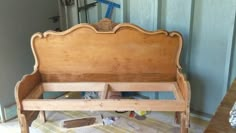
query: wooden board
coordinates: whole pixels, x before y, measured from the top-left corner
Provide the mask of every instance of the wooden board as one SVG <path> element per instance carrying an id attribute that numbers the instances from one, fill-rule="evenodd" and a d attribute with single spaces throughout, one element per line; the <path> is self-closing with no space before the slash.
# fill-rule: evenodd
<path id="1" fill-rule="evenodd" d="M 38 33 L 33 36 L 32 41 L 32 48 L 34 52 L 36 62 L 35 69 L 38 68 L 42 76 L 43 81 L 59 82 L 68 81 L 117 81 L 136 82 L 149 81 L 175 81 L 176 77 L 176 71 L 180 68 L 179 61 L 180 52 L 182 47 L 182 38 L 180 34 L 176 32 L 169 33 L 165 31 L 148 32 L 132 24 L 120 24 L 114 27 L 113 31 L 105 32 L 98 32 L 93 26 L 86 24 L 82 24 L 74 27 L 67 31 L 58 33 L 54 32 L 47 32 L 43 34 Z"/>
<path id="2" fill-rule="evenodd" d="M 152 92 L 159 91 L 172 91 L 176 89 L 179 89 L 175 82 L 141 82 L 143 83 L 135 82 L 130 83 L 128 82 L 43 82 L 42 84 L 44 91 L 52 92 L 69 91 L 73 92 L 73 91 L 77 92 L 78 91 L 104 91 L 104 89 L 106 86 L 110 88 L 110 91 L 117 91 L 121 92 L 132 91 L 137 91 L 135 92 L 142 91 L 148 91 Z"/>
<path id="3" fill-rule="evenodd" d="M 236 129 L 231 127 L 229 121 L 229 113 L 233 106 L 236 101 L 236 80 L 235 80 L 222 101 L 219 106 L 215 114 L 212 118 L 208 126 L 205 131 L 205 133 L 224 133 L 222 132 L 229 133 L 235 133 L 236 131 Z"/>
<path id="4" fill-rule="evenodd" d="M 103 100 L 95 99 L 91 100 L 81 99 L 56 99 L 58 100 L 50 99 L 43 99 L 45 100 L 39 99 L 26 99 L 22 101 L 23 106 L 23 110 L 37 110 L 58 111 L 72 111 L 76 110 L 85 111 L 93 110 L 100 111 L 115 111 L 113 110 L 122 111 L 126 110 L 129 111 L 137 110 L 156 111 L 183 111 L 186 109 L 186 105 L 184 101 L 182 100 L 140 100 L 120 99 L 122 100 L 116 99 L 107 99 Z"/>
<path id="5" fill-rule="evenodd" d="M 69 120 L 67 120 L 62 123 L 64 123 L 63 126 L 65 128 L 71 128 L 80 127 L 87 126 L 91 125 L 95 123 L 96 119 L 95 117 L 90 117 L 88 118 L 84 118 Z"/>

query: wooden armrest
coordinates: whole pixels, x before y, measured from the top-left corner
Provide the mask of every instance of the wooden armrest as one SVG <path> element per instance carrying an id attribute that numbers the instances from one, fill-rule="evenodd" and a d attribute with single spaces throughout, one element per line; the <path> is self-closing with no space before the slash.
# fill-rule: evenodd
<path id="1" fill-rule="evenodd" d="M 28 75 L 24 75 L 22 79 L 19 81 L 17 83 L 15 87 L 15 97 L 17 108 L 17 112 L 20 124 L 22 128 L 22 131 L 27 132 L 28 130 L 27 125 L 31 125 L 32 121 L 37 118 L 39 112 L 37 111 L 24 111 L 23 109 L 22 102 L 34 89 L 35 88 L 39 85 L 41 81 L 41 77 L 39 71 L 35 70 L 32 74 Z"/>
<path id="2" fill-rule="evenodd" d="M 190 102 L 191 94 L 190 84 L 189 83 L 186 79 L 184 74 L 178 70 L 177 73 L 177 83 L 183 96 L 185 101 L 189 103 Z"/>
<path id="3" fill-rule="evenodd" d="M 186 106 L 186 111 L 183 115 L 185 116 L 183 117 L 186 117 L 185 126 L 187 129 L 190 125 L 189 119 L 190 115 L 189 117 L 190 110 L 190 106 L 191 94 L 191 90 L 189 82 L 187 81 L 184 74 L 178 70 L 177 73 L 177 83 L 184 98 Z"/>
<path id="4" fill-rule="evenodd" d="M 32 74 L 28 75 L 24 75 L 22 79 L 19 81 L 17 83 L 15 87 L 15 96 L 16 102 L 18 106 L 18 109 L 22 110 L 22 100 L 26 98 L 30 93 L 41 81 L 41 77 L 39 72 L 38 71 L 34 71 Z"/>

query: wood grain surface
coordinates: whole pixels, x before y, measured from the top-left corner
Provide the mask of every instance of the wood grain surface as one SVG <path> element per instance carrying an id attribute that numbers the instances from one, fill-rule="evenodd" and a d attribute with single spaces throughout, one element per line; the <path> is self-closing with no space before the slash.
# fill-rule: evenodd
<path id="1" fill-rule="evenodd" d="M 236 78 L 225 96 L 223 100 L 220 104 L 215 114 L 211 120 L 208 126 L 205 131 L 205 133 L 236 133 L 236 129 L 231 127 L 229 121 L 229 117 L 230 110 L 231 110 L 233 106 L 236 101 Z"/>

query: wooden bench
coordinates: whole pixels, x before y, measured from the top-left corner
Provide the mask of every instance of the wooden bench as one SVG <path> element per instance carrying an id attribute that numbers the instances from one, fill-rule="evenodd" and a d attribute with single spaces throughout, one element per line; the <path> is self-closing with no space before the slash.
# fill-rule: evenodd
<path id="1" fill-rule="evenodd" d="M 56 32 L 50 31 L 43 33 L 37 33 L 32 36 L 31 45 L 35 60 L 34 72 L 29 75 L 25 75 L 17 84 L 15 90 L 15 95 L 17 106 L 17 111 L 22 133 L 28 133 L 32 121 L 39 115 L 43 122 L 45 118 L 44 111 L 86 111 L 90 110 L 103 111 L 131 111 L 135 110 L 158 111 L 171 111 L 180 113 L 181 123 L 181 132 L 188 132 L 189 122 L 190 88 L 188 83 L 181 72 L 181 68 L 179 61 L 182 45 L 182 38 L 179 32 L 169 32 L 162 30 L 152 32 L 146 31 L 135 25 L 126 23 L 122 24 L 116 24 L 107 19 L 103 19 L 99 23 L 91 25 L 89 24 L 79 24 L 63 32 Z M 150 100 L 134 99 L 107 99 L 107 93 L 112 92 L 126 92 L 130 91 L 135 92 L 161 92 L 166 91 L 173 92 L 175 99 L 162 100 L 154 99 Z M 76 92 L 93 91 L 102 92 L 101 99 L 86 100 L 84 99 L 43 99 L 43 92 Z"/>

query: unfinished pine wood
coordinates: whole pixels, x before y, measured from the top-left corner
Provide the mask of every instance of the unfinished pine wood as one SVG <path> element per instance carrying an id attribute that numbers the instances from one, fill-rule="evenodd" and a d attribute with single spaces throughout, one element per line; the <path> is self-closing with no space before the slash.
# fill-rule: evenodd
<path id="1" fill-rule="evenodd" d="M 33 89 L 27 96 L 26 99 L 38 99 L 38 98 L 42 97 L 44 91 L 42 86 L 41 85 L 40 83 L 39 85 L 38 85 L 34 88 Z"/>
<path id="2" fill-rule="evenodd" d="M 39 118 L 42 123 L 45 123 L 46 122 L 46 118 L 45 111 L 40 111 L 39 114 Z"/>
<path id="3" fill-rule="evenodd" d="M 29 130 L 27 121 L 25 115 L 21 114 L 18 114 L 19 121 L 21 129 L 21 133 L 29 133 Z"/>
<path id="4" fill-rule="evenodd" d="M 23 76 L 22 80 L 18 82 L 17 83 L 15 89 L 15 96 L 17 105 L 19 105 L 18 108 L 19 109 L 21 110 L 22 106 L 21 108 L 21 101 L 28 96 L 33 89 L 38 85 L 41 83 L 41 77 L 39 71 L 35 70 L 32 74 Z"/>
<path id="5" fill-rule="evenodd" d="M 236 131 L 236 129 L 231 127 L 230 123 L 229 122 L 229 113 L 233 106 L 236 100 L 236 79 L 235 79 L 228 91 L 227 93 L 218 107 L 208 126 L 205 131 L 205 133 L 220 133 L 224 132 L 231 133 L 235 133 Z"/>
<path id="6" fill-rule="evenodd" d="M 44 89 L 44 91 L 52 92 L 69 91 L 73 92 L 74 91 L 103 91 L 106 84 L 107 83 L 91 82 L 78 82 L 80 83 L 76 82 L 47 82 L 45 83 L 46 82 L 42 83 L 42 85 Z"/>
<path id="7" fill-rule="evenodd" d="M 109 85 L 107 84 L 105 84 L 105 86 L 101 96 L 101 99 L 106 99 L 108 95 L 109 91 Z"/>
<path id="8" fill-rule="evenodd" d="M 140 83 L 136 82 L 129 83 L 125 82 L 127 83 L 121 82 L 123 83 L 119 82 L 110 82 L 112 83 L 108 83 L 111 88 L 112 91 L 120 91 L 124 92 L 129 91 L 145 91 L 149 92 L 149 91 L 153 92 L 158 91 L 174 91 L 172 90 L 176 89 L 175 82 L 138 82 Z"/>
<path id="9" fill-rule="evenodd" d="M 31 75 L 26 75 L 22 80 L 17 83 L 15 91 L 15 95 L 17 106 L 17 111 L 21 127 L 23 133 L 28 133 L 28 127 L 41 111 L 40 115 L 44 121 L 44 111 L 48 110 L 53 111 L 62 111 L 66 110 L 71 111 L 83 110 L 114 111 L 132 110 L 163 111 L 176 111 L 182 114 L 181 121 L 181 132 L 187 132 L 189 124 L 189 111 L 191 92 L 189 84 L 181 72 L 181 68 L 179 61 L 182 45 L 182 38 L 180 33 L 176 32 L 169 32 L 162 30 L 152 32 L 146 31 L 135 25 L 126 23 L 124 24 L 113 24 L 110 20 L 105 19 L 94 25 L 86 24 L 80 24 L 75 26 L 70 29 L 63 32 L 53 32 L 37 33 L 32 36 L 31 41 L 31 45 L 35 60 L 34 71 Z M 136 92 L 145 91 L 153 92 L 158 91 L 169 91 L 174 93 L 177 99 L 173 100 L 123 100 L 107 99 L 109 92 L 119 93 L 130 91 Z M 40 99 L 43 91 L 55 92 L 72 91 L 99 91 L 102 95 L 101 99 L 94 100 L 62 99 L 58 100 L 50 99 Z"/>
<path id="10" fill-rule="evenodd" d="M 173 89 L 174 94 L 176 99 L 179 100 L 184 100 L 182 94 L 179 89 L 180 88 L 175 88 L 177 89 Z"/>
<path id="11" fill-rule="evenodd" d="M 145 80 L 161 81 L 162 79 L 172 81 L 176 80 L 176 71 L 179 67 L 179 55 L 182 45 L 182 39 L 180 34 L 176 32 L 169 33 L 165 31 L 148 32 L 134 25 L 128 24 L 118 24 L 112 32 L 98 32 L 90 25 L 78 25 L 64 32 L 59 33 L 51 32 L 47 32 L 43 34 L 36 33 L 32 39 L 32 48 L 35 54 L 36 66 L 42 75 L 43 81 L 59 81 L 61 82 L 70 80 L 77 81 L 108 81 L 112 80 L 117 82 L 122 81 L 130 81 L 137 82 Z"/>
<path id="12" fill-rule="evenodd" d="M 184 119 L 185 123 L 185 128 L 189 128 L 190 126 L 190 105 L 191 95 L 191 91 L 189 82 L 185 79 L 185 77 L 180 71 L 179 69 L 177 72 L 177 83 L 184 99 L 185 100 L 186 108 L 185 112 L 181 112 L 185 114 L 185 121 Z M 183 126 L 183 123 L 181 123 L 181 126 Z"/>
<path id="13" fill-rule="evenodd" d="M 38 110 L 59 111 L 70 111 L 77 110 L 86 111 L 90 110 L 105 111 L 105 110 L 110 111 L 114 111 L 114 109 L 118 111 L 126 110 L 129 111 L 137 110 L 158 111 L 184 111 L 186 107 L 184 101 L 176 100 L 136 100 L 124 99 L 120 100 L 116 99 L 96 100 L 97 99 L 91 100 L 71 99 L 56 99 L 58 100 L 50 99 L 24 99 L 22 103 L 25 111 L 26 110 Z"/>
<path id="14" fill-rule="evenodd" d="M 121 92 L 132 91 L 172 91 L 175 89 L 179 89 L 177 85 L 176 87 L 176 82 L 133 82 L 129 83 L 131 82 L 43 82 L 42 84 L 44 91 L 54 92 L 65 91 L 104 91 L 104 88 L 106 84 L 108 84 L 110 88 L 111 91 L 117 91 Z"/>
<path id="15" fill-rule="evenodd" d="M 51 74 L 53 73 L 47 74 L 43 73 L 41 74 L 43 82 L 155 82 L 162 81 L 160 82 L 166 81 L 168 81 L 167 82 L 176 80 L 176 77 L 172 77 L 174 76 L 167 73 L 166 74 L 160 73 L 139 73 L 141 74 L 135 73 L 136 74 L 132 73 L 112 74 L 94 73 L 86 74 L 80 74 L 76 73 L 70 74 L 62 74 L 64 73 L 56 74 Z"/>
<path id="16" fill-rule="evenodd" d="M 68 120 L 64 121 L 63 127 L 66 128 L 73 128 L 78 127 L 87 126 L 91 125 L 95 123 L 96 119 L 95 117 L 90 117 L 92 118 L 86 118 L 78 119 Z"/>
<path id="17" fill-rule="evenodd" d="M 112 31 L 115 26 L 119 24 L 116 23 L 113 23 L 110 19 L 104 18 L 103 20 L 95 24 L 90 25 L 92 26 L 98 31 L 107 32 Z"/>
<path id="18" fill-rule="evenodd" d="M 24 111 L 22 108 L 22 100 L 26 98 L 27 97 L 32 97 L 28 95 L 30 94 L 30 92 L 34 90 L 35 87 L 40 84 L 41 80 L 41 78 L 40 74 L 38 70 L 35 70 L 32 74 L 28 75 L 24 75 L 22 79 L 18 82 L 17 83 L 15 87 L 15 97 L 17 108 L 17 112 L 19 120 L 22 133 L 28 133 L 29 131 L 28 126 L 31 125 L 32 121 L 37 118 L 37 116 L 39 112 L 37 111 Z"/>
<path id="19" fill-rule="evenodd" d="M 186 128 L 186 119 L 187 121 L 186 115 L 183 111 L 180 115 L 181 115 L 181 123 L 180 130 L 181 128 L 181 133 L 188 133 L 188 125 Z"/>

